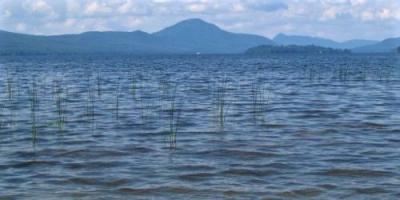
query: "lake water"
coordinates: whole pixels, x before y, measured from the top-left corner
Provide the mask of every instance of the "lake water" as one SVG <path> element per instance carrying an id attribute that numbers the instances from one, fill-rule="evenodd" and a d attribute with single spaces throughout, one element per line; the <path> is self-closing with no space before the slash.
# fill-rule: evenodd
<path id="1" fill-rule="evenodd" d="M 61 57 L 1 57 L 0 64 L 0 199 L 343 199 L 400 199 L 400 61 L 395 55 L 334 55 L 328 56 L 281 56 L 259 57 L 229 56 L 159 56 L 145 57 L 111 56 Z"/>

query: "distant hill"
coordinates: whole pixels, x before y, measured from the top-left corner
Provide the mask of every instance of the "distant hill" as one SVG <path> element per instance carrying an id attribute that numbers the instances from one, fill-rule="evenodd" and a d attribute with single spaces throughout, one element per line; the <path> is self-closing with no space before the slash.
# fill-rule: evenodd
<path id="1" fill-rule="evenodd" d="M 199 19 L 189 19 L 181 22 L 153 34 L 146 33 L 141 31 L 127 32 L 87 32 L 80 34 L 73 34 L 53 36 L 38 36 L 0 31 L 0 54 L 69 54 L 92 53 L 120 53 L 143 54 L 164 54 L 207 53 L 241 53 L 253 46 L 265 44 L 274 44 L 271 40 L 261 36 L 233 33 L 222 30 L 215 25 L 211 24 Z"/>
<path id="2" fill-rule="evenodd" d="M 358 47 L 374 44 L 378 42 L 379 41 L 365 40 L 351 40 L 343 42 L 337 42 L 333 40 L 317 37 L 303 36 L 291 35 L 287 35 L 280 33 L 274 37 L 273 41 L 278 44 L 283 45 L 299 45 L 301 46 L 312 45 L 330 48 L 341 49 L 352 49 Z"/>
<path id="3" fill-rule="evenodd" d="M 254 47 L 247 50 L 245 54 L 252 55 L 261 55 L 282 54 L 347 54 L 351 53 L 350 50 L 344 50 L 329 48 L 316 46 L 312 45 L 304 46 L 295 45 L 281 46 L 266 45 L 262 45 L 260 46 Z"/>
<path id="4" fill-rule="evenodd" d="M 398 38 L 392 38 L 386 39 L 376 44 L 370 45 L 365 46 L 353 49 L 352 50 L 353 52 L 360 53 L 386 53 L 395 52 L 397 47 L 399 47 L 400 45 L 400 37 Z"/>
<path id="5" fill-rule="evenodd" d="M 240 53 L 251 47 L 263 44 L 274 44 L 271 40 L 261 36 L 246 34 L 233 33 L 222 30 L 215 25 L 206 22 L 200 19 L 190 19 L 178 23 L 153 34 L 156 37 L 165 41 L 171 45 L 183 48 L 188 51 L 194 52 L 217 53 Z"/>
<path id="6" fill-rule="evenodd" d="M 164 42 L 147 33 L 139 31 L 131 32 L 88 32 L 80 34 L 74 34 L 54 36 L 37 36 L 0 31 L 0 54 L 75 54 L 106 53 L 135 53 L 139 54 L 168 53 L 173 53 L 175 49 L 165 46 Z"/>

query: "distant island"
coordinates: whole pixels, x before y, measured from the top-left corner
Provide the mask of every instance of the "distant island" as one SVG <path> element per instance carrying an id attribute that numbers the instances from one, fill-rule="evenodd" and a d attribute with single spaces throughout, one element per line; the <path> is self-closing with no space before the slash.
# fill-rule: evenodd
<path id="1" fill-rule="evenodd" d="M 287 53 L 330 53 L 349 53 L 349 48 L 352 53 L 395 53 L 400 43 L 400 38 L 389 38 L 382 41 L 362 40 L 352 40 L 340 42 L 318 37 L 279 34 L 272 40 L 266 37 L 252 34 L 235 33 L 224 30 L 215 25 L 200 19 L 187 19 L 165 28 L 157 32 L 151 33 L 140 31 L 125 32 L 117 31 L 106 31 L 104 32 L 94 31 L 77 34 L 54 35 L 50 36 L 22 34 L 5 31 L 0 31 L 0 55 L 23 55 L 54 54 L 58 55 L 71 54 L 153 54 L 237 54 L 258 52 Z M 248 48 L 252 48 L 247 52 Z"/>
<path id="2" fill-rule="evenodd" d="M 350 54 L 351 52 L 350 50 L 344 49 L 336 49 L 323 47 L 312 45 L 303 46 L 295 45 L 280 46 L 266 45 L 262 45 L 248 49 L 245 53 L 245 54 L 250 55 L 259 55 L 280 54 Z"/>

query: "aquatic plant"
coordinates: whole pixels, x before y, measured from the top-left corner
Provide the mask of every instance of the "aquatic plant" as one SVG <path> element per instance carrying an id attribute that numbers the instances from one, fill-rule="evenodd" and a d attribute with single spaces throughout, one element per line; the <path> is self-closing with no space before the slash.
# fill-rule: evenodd
<path id="1" fill-rule="evenodd" d="M 269 97 L 266 98 L 265 91 L 259 83 L 254 82 L 251 87 L 251 91 L 252 107 L 252 111 L 255 124 L 256 122 L 261 120 L 261 121 L 265 122 L 264 114 L 263 114 L 266 109 L 266 107 L 269 103 Z"/>
<path id="2" fill-rule="evenodd" d="M 54 92 L 55 97 L 55 102 L 57 117 L 56 123 L 59 129 L 59 130 L 63 130 L 65 123 L 65 112 L 64 103 L 64 99 L 63 95 L 64 91 L 61 85 L 60 81 L 57 80 L 55 83 L 54 87 L 55 91 Z"/>
<path id="3" fill-rule="evenodd" d="M 176 84 L 173 92 L 170 98 L 170 102 L 171 106 L 169 110 L 169 140 L 170 148 L 176 148 L 176 139 L 178 131 L 180 116 L 180 110 L 176 108 L 176 102 L 177 90 L 177 86 Z"/>
<path id="4" fill-rule="evenodd" d="M 115 97 L 116 97 L 115 102 L 115 114 L 117 121 L 119 118 L 119 112 L 120 96 L 120 78 L 118 78 L 118 81 L 116 86 Z"/>
<path id="5" fill-rule="evenodd" d="M 90 122 L 94 123 L 95 119 L 95 92 L 94 88 L 92 88 L 90 84 L 90 79 L 88 85 L 87 90 L 86 107 L 86 111 L 87 121 Z"/>
<path id="6" fill-rule="evenodd" d="M 12 78 L 8 70 L 7 69 L 6 76 L 6 84 L 8 100 L 8 109 L 9 113 L 8 118 L 9 116 L 8 123 L 11 127 L 15 127 L 16 123 L 14 120 L 15 114 L 16 107 L 15 109 L 16 104 L 14 99 L 14 95 L 13 82 Z"/>
<path id="7" fill-rule="evenodd" d="M 221 83 L 217 83 L 217 88 L 215 96 L 216 100 L 215 98 L 216 109 L 218 121 L 221 127 L 224 127 L 225 121 L 226 121 L 227 107 L 226 92 L 227 94 L 227 85 L 228 81 L 226 77 L 226 75 L 222 80 L 222 82 Z"/>
<path id="8" fill-rule="evenodd" d="M 137 87 L 136 78 L 132 73 L 130 76 L 130 88 L 131 94 L 134 100 L 136 97 L 136 93 Z"/>
<path id="9" fill-rule="evenodd" d="M 4 128 L 5 126 L 4 118 L 5 114 L 4 115 L 5 111 L 3 102 L 0 98 L 0 129 Z"/>
<path id="10" fill-rule="evenodd" d="M 11 101 L 13 96 L 13 82 L 8 70 L 7 69 L 6 75 L 7 73 L 6 77 L 7 75 L 6 79 L 7 87 L 7 92 L 9 101 Z"/>
<path id="11" fill-rule="evenodd" d="M 30 96 L 31 106 L 30 105 L 31 115 L 31 123 L 32 129 L 31 127 L 32 137 L 32 145 L 35 146 L 37 141 L 37 133 L 36 114 L 37 109 L 38 105 L 37 85 L 36 82 L 35 78 L 34 77 L 31 84 Z"/>
<path id="12" fill-rule="evenodd" d="M 101 97 L 102 91 L 101 85 L 101 81 L 100 72 L 97 72 L 96 81 L 97 79 L 96 83 L 97 81 L 97 93 L 98 97 Z"/>

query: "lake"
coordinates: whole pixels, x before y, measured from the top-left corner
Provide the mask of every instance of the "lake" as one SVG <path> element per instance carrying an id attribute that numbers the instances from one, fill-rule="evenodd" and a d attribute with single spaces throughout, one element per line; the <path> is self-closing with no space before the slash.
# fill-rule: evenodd
<path id="1" fill-rule="evenodd" d="M 400 199 L 400 194 L 400 63 L 399 58 L 393 55 L 288 55 L 261 57 L 230 55 L 194 56 L 50 56 L 0 57 L 0 199 L 343 199 Z"/>

